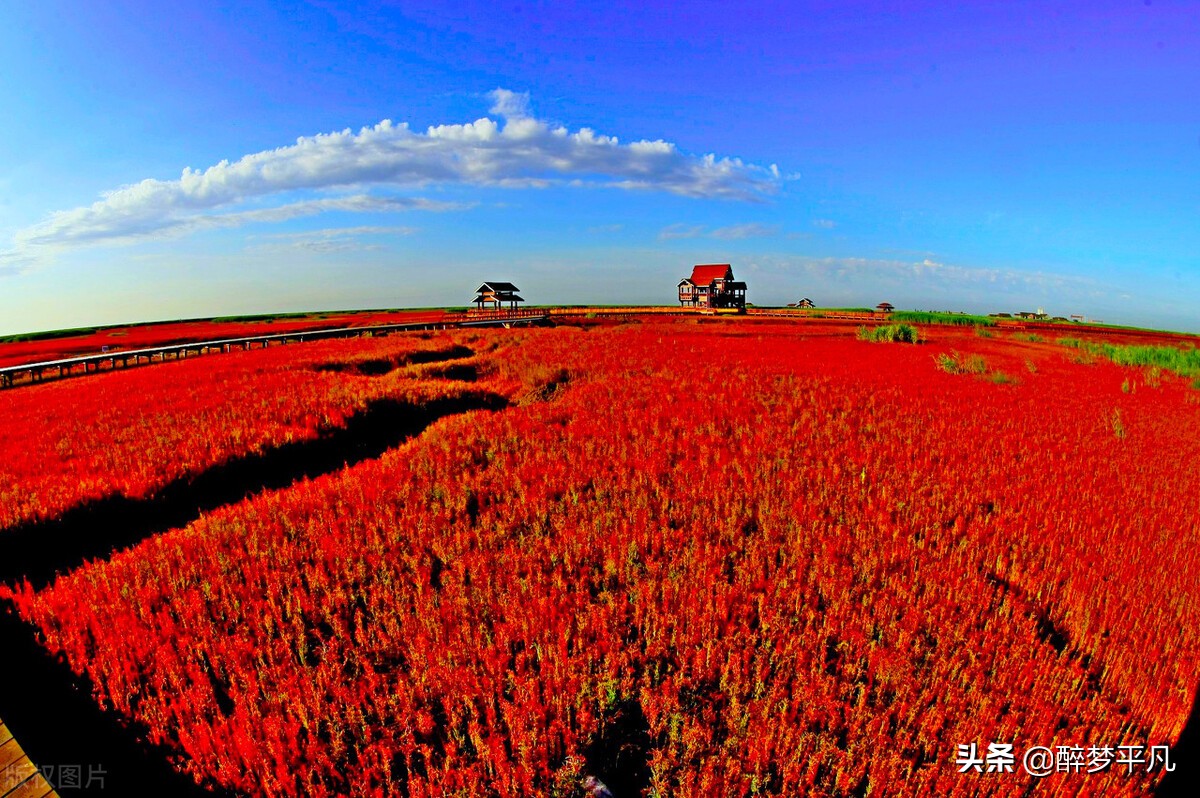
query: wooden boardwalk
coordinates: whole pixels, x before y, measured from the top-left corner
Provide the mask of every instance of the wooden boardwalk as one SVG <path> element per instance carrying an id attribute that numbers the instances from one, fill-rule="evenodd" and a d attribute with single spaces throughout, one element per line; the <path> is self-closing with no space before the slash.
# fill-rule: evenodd
<path id="1" fill-rule="evenodd" d="M 460 318 L 426 322 L 402 323 L 343 328 L 304 330 L 285 333 L 189 342 L 128 350 L 117 350 L 87 355 L 0 367 L 0 388 L 9 388 L 73 376 L 80 376 L 203 355 L 332 338 L 367 337 L 402 332 L 481 326 L 505 326 L 533 323 L 548 318 L 544 311 L 499 312 L 469 313 Z"/>
<path id="2" fill-rule="evenodd" d="M 0 798 L 46 798 L 50 796 L 58 798 L 57 794 L 25 753 L 2 720 L 0 718 Z"/>

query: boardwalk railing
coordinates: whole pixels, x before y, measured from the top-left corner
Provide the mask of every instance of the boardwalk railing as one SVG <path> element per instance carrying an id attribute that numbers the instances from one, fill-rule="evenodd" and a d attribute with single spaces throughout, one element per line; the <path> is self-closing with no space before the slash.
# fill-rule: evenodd
<path id="1" fill-rule="evenodd" d="M 515 323 L 529 323 L 547 318 L 549 314 L 547 310 L 539 309 L 493 310 L 486 310 L 470 309 L 459 319 L 455 323 L 459 326 L 501 325 L 508 326 Z"/>
<path id="2" fill-rule="evenodd" d="M 435 321 L 324 329 L 171 344 L 128 350 L 119 350 L 10 366 L 0 368 L 0 389 L 42 382 L 46 380 L 100 372 L 221 352 L 226 352 L 323 339 L 372 336 L 407 331 L 441 329 L 468 324 L 466 317 L 449 315 Z M 545 317 L 545 313 L 518 311 L 517 314 L 494 313 L 472 319 L 471 324 L 493 325 L 531 322 Z"/>

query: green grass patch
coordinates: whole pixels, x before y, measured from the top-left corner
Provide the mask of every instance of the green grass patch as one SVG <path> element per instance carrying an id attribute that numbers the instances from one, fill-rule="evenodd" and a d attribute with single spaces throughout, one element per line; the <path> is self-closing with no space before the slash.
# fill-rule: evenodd
<path id="1" fill-rule="evenodd" d="M 861 340 L 879 342 L 920 343 L 920 334 L 916 328 L 907 324 L 890 324 L 876 327 L 872 329 L 865 326 L 859 326 L 856 336 Z"/>
<path id="2" fill-rule="evenodd" d="M 0 336 L 0 343 L 20 343 L 71 337 L 92 335 L 105 328 L 99 327 L 83 327 L 77 328 L 44 331 Z"/>
<path id="3" fill-rule="evenodd" d="M 1104 357 L 1118 365 L 1148 368 L 1149 381 L 1157 384 L 1163 370 L 1185 377 L 1200 378 L 1200 351 L 1193 347 L 1182 348 L 1158 345 L 1117 345 L 1106 343 L 1092 342 L 1070 337 L 1062 337 L 1057 340 L 1059 344 L 1094 357 Z"/>
<path id="4" fill-rule="evenodd" d="M 936 324 L 958 326 L 991 327 L 996 325 L 996 320 L 989 317 L 960 313 L 924 311 L 895 311 L 890 315 L 895 321 L 922 324 Z"/>
<path id="5" fill-rule="evenodd" d="M 871 314 L 875 312 L 872 308 L 835 308 L 821 307 L 812 309 L 792 308 L 782 308 L 785 310 L 796 312 L 810 318 L 825 318 L 831 315 L 852 314 Z"/>
<path id="6" fill-rule="evenodd" d="M 296 319 L 311 317 L 320 318 L 318 314 L 311 312 L 295 312 L 291 313 L 279 313 L 248 315 L 221 316 L 199 321 L 210 321 L 216 323 L 247 323 L 258 322 L 271 323 L 277 320 Z"/>
<path id="7" fill-rule="evenodd" d="M 949 353 L 941 353 L 935 356 L 935 361 L 939 369 L 951 374 L 971 374 L 980 375 L 987 372 L 987 365 L 985 360 L 981 355 L 975 354 L 964 355 L 953 350 Z"/>
<path id="8" fill-rule="evenodd" d="M 990 371 L 987 363 L 983 356 L 976 354 L 963 354 L 953 350 L 948 353 L 940 353 L 934 357 L 937 368 L 947 373 L 954 374 L 970 374 L 989 381 L 997 385 L 1016 384 L 1020 383 L 1020 378 L 998 370 Z M 1036 365 L 1029 369 L 1031 373 L 1036 373 Z M 1033 365 L 1030 361 L 1026 361 L 1027 368 Z"/>

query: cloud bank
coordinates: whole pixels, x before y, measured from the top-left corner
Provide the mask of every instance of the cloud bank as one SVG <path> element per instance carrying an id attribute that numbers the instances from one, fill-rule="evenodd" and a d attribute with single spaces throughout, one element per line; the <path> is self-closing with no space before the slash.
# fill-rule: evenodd
<path id="1" fill-rule="evenodd" d="M 812 257 L 777 255 L 764 255 L 743 263 L 741 270 L 759 276 L 758 285 L 777 300 L 807 295 L 824 304 L 829 304 L 829 293 L 835 301 L 856 304 L 872 304 L 883 299 L 900 306 L 927 309 L 961 309 L 964 302 L 979 310 L 1029 310 L 1043 303 L 1061 313 L 1076 312 L 1079 307 L 1090 307 L 1114 295 L 1116 288 L 1086 276 L 1003 268 L 968 266 L 942 262 L 928 257 L 917 260 L 849 257 Z"/>
<path id="2" fill-rule="evenodd" d="M 529 96 L 498 88 L 490 93 L 491 111 L 504 121 L 484 117 L 470 123 L 431 126 L 423 133 L 385 119 L 375 126 L 298 138 L 294 144 L 219 163 L 201 171 L 186 167 L 176 180 L 148 179 L 113 190 L 91 205 L 55 212 L 43 221 L 15 234 L 16 251 L 46 250 L 131 242 L 216 228 L 280 221 L 328 211 L 448 210 L 456 207 L 423 199 L 379 195 L 378 191 L 410 190 L 439 184 L 519 188 L 575 185 L 664 192 L 689 197 L 755 201 L 776 190 L 782 178 L 777 168 L 748 164 L 737 158 L 684 154 L 669 142 L 643 140 L 626 143 L 584 127 L 574 132 L 529 116 Z M 284 202 L 279 198 L 299 196 L 299 201 Z M 357 192 L 347 196 L 329 196 L 338 192 Z"/>

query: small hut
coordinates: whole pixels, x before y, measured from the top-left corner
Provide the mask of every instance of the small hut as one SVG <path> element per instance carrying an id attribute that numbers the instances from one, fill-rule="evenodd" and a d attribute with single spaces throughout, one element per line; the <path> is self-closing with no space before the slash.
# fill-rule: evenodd
<path id="1" fill-rule="evenodd" d="M 880 302 L 876 307 L 876 312 L 885 314 L 893 312 L 895 308 L 891 303 L 885 302 Z"/>

